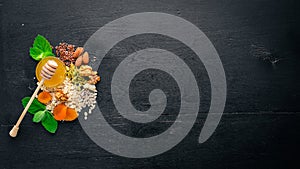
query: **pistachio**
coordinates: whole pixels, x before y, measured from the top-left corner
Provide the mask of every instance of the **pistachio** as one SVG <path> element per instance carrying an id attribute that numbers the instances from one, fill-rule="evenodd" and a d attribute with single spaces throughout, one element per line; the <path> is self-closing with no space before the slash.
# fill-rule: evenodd
<path id="1" fill-rule="evenodd" d="M 88 52 L 84 52 L 84 55 L 83 53 L 82 58 L 83 64 L 88 64 L 89 62 L 89 56 Z"/>

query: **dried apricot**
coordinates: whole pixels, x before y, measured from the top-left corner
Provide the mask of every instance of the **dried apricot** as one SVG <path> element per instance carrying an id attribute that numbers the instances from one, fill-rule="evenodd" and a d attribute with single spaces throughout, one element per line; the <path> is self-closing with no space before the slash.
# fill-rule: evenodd
<path id="1" fill-rule="evenodd" d="M 51 94 L 45 91 L 44 91 L 38 94 L 38 101 L 42 102 L 41 103 L 45 104 L 49 103 L 52 99 L 52 98 Z"/>
<path id="2" fill-rule="evenodd" d="M 55 119 L 58 120 L 64 120 L 66 116 L 67 108 L 67 106 L 66 105 L 62 103 L 63 104 L 58 104 L 53 110 L 53 114 Z"/>
<path id="3" fill-rule="evenodd" d="M 67 108 L 66 115 L 67 116 L 63 119 L 66 121 L 71 121 L 75 120 L 78 116 L 78 114 L 75 109 L 69 108 Z"/>

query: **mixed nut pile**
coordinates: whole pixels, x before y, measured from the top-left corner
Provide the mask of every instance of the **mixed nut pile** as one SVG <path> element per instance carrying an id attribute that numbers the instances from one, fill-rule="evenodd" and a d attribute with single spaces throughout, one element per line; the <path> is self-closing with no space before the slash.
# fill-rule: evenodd
<path id="1" fill-rule="evenodd" d="M 73 115 L 74 119 L 70 119 L 73 120 L 78 117 L 78 113 L 84 109 L 82 108 L 87 108 L 84 114 L 84 119 L 87 119 L 88 114 L 90 114 L 95 107 L 96 102 L 97 92 L 95 84 L 100 81 L 100 76 L 88 65 L 89 61 L 89 55 L 87 51 L 84 51 L 84 47 L 75 47 L 75 45 L 69 44 L 64 42 L 55 47 L 55 51 L 57 56 L 60 60 L 64 62 L 66 66 L 66 77 L 63 83 L 56 87 L 52 88 L 48 88 L 44 86 L 41 88 L 43 92 L 38 95 L 38 100 L 43 103 L 47 105 L 46 108 L 52 112 L 56 120 L 64 120 L 70 110 L 77 115 Z M 49 101 L 47 102 L 43 99 L 46 92 L 49 97 Z"/>

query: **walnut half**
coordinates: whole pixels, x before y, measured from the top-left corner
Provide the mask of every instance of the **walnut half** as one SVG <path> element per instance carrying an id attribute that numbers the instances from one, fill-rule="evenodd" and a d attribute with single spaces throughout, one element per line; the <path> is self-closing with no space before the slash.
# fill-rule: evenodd
<path id="1" fill-rule="evenodd" d="M 62 90 L 57 90 L 55 94 L 56 99 L 62 101 L 67 101 L 68 100 L 68 96 L 65 94 L 64 94 Z"/>
<path id="2" fill-rule="evenodd" d="M 88 81 L 89 84 L 94 84 L 94 85 L 98 82 L 99 82 L 101 78 L 99 77 L 101 76 L 96 75 L 92 75 L 88 77 L 90 78 Z"/>

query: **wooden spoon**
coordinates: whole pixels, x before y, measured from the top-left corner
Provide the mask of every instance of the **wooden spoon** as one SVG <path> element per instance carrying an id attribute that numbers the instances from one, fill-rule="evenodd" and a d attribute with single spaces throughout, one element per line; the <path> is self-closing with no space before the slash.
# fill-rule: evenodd
<path id="1" fill-rule="evenodd" d="M 54 75 L 56 70 L 58 66 L 58 64 L 53 60 L 49 60 L 42 68 L 41 73 L 42 79 L 39 83 L 36 89 L 30 99 L 23 111 L 19 118 L 17 122 L 8 134 L 12 137 L 16 137 L 19 129 L 19 126 L 23 119 L 25 115 L 33 101 L 37 94 L 43 84 L 45 80 L 49 80 Z"/>

